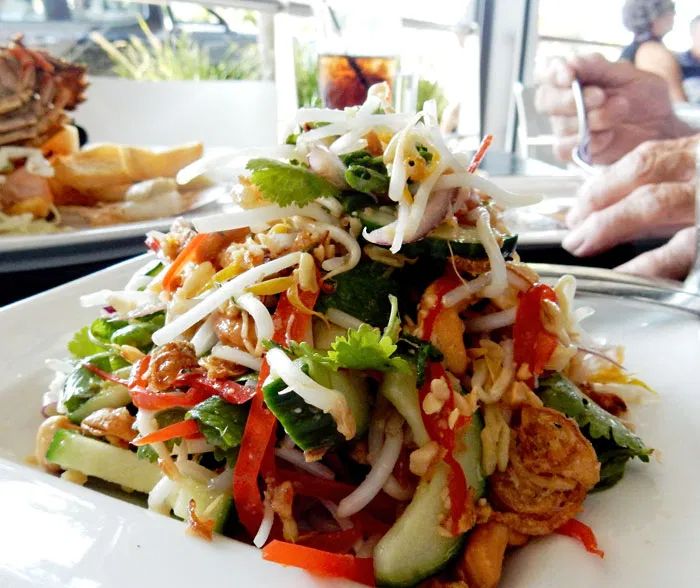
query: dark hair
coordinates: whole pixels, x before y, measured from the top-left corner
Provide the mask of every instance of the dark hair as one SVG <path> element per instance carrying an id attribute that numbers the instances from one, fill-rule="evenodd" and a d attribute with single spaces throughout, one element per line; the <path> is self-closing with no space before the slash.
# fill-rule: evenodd
<path id="1" fill-rule="evenodd" d="M 675 6 L 672 0 L 626 0 L 623 9 L 623 22 L 625 27 L 636 35 L 641 35 L 651 32 L 653 22 L 662 15 L 675 10 Z"/>

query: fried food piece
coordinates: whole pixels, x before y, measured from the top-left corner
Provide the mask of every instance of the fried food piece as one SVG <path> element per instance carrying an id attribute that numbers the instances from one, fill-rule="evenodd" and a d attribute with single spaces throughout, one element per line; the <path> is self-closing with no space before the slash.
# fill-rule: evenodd
<path id="1" fill-rule="evenodd" d="M 24 167 L 20 167 L 5 177 L 5 181 L 0 184 L 0 210 L 9 214 L 14 215 L 30 212 L 35 218 L 46 218 L 52 210 L 53 196 L 46 178 L 29 173 Z"/>
<path id="2" fill-rule="evenodd" d="M 104 437 L 110 444 L 122 447 L 128 447 L 129 443 L 136 437 L 136 431 L 132 428 L 135 421 L 135 416 L 134 418 L 124 406 L 120 408 L 104 408 L 96 411 L 84 418 L 80 425 L 82 430 L 95 437 Z"/>
<path id="3" fill-rule="evenodd" d="M 173 178 L 179 170 L 202 156 L 203 148 L 202 143 L 193 143 L 173 148 L 168 150 L 156 152 L 140 148 L 107 144 L 87 149 L 71 155 L 57 158 L 54 165 L 56 182 L 83 192 L 93 190 L 92 196 L 99 198 L 105 186 L 126 185 L 141 181 L 164 177 Z"/>
<path id="4" fill-rule="evenodd" d="M 588 492 L 599 480 L 600 465 L 589 441 L 582 435 L 575 422 L 554 409 L 526 406 L 521 409 L 519 425 L 512 429 L 508 468 L 503 472 L 496 472 L 490 479 L 490 500 L 496 509 L 492 518 L 525 535 L 540 535 L 549 534 L 576 514 Z"/>
<path id="5" fill-rule="evenodd" d="M 71 125 L 65 125 L 41 145 L 41 151 L 47 159 L 54 156 L 64 156 L 73 154 L 78 152 L 80 148 L 78 131 L 76 127 Z"/>
<path id="6" fill-rule="evenodd" d="M 188 342 L 174 341 L 164 345 L 153 352 L 147 373 L 149 386 L 160 391 L 171 389 L 175 381 L 182 372 L 188 370 L 198 367 L 198 362 L 192 345 Z"/>
<path id="7" fill-rule="evenodd" d="M 460 579 L 466 581 L 470 588 L 495 588 L 498 584 L 501 576 L 503 560 L 509 541 L 510 532 L 507 526 L 492 521 L 479 525 L 468 535 L 467 543 L 458 566 L 457 572 Z"/>

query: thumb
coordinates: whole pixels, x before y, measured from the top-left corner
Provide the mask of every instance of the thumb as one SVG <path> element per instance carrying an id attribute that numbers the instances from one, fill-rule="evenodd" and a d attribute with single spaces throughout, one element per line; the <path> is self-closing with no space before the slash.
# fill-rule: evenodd
<path id="1" fill-rule="evenodd" d="M 655 277 L 681 280 L 688 274 L 695 259 L 697 230 L 695 225 L 682 230 L 663 246 L 640 255 L 616 268 L 616 271 L 648 277 Z"/>

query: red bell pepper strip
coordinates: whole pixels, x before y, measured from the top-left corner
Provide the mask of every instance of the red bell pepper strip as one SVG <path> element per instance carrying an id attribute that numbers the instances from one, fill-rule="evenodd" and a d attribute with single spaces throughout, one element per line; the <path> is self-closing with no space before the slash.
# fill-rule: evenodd
<path id="1" fill-rule="evenodd" d="M 196 387 L 192 387 L 186 392 L 153 392 L 141 386 L 134 386 L 129 389 L 132 403 L 140 409 L 151 410 L 160 410 L 177 407 L 190 408 L 212 396 L 213 393 L 205 389 Z"/>
<path id="2" fill-rule="evenodd" d="M 233 496 L 239 518 L 251 537 L 255 535 L 262 521 L 264 510 L 257 479 L 261 473 L 265 478 L 274 477 L 274 461 L 273 456 L 274 436 L 277 420 L 272 412 L 264 405 L 262 387 L 269 374 L 269 366 L 263 359 L 255 395 L 252 401 L 233 474 Z M 273 341 L 280 344 L 287 344 L 290 340 L 303 341 L 310 329 L 312 316 L 297 310 L 291 303 L 285 293 L 281 293 L 273 319 L 274 328 Z M 300 293 L 300 301 L 308 308 L 314 308 L 319 292 L 302 291 Z"/>
<path id="3" fill-rule="evenodd" d="M 517 366 L 527 364 L 530 371 L 533 375 L 530 383 L 534 383 L 534 377 L 542 373 L 545 365 L 555 351 L 558 340 L 556 336 L 545 330 L 541 316 L 543 300 L 548 300 L 554 302 L 558 301 L 555 292 L 548 286 L 538 282 L 520 295 L 513 332 L 514 344 L 514 358 Z"/>
<path id="4" fill-rule="evenodd" d="M 556 533 L 574 538 L 581 542 L 587 551 L 604 559 L 604 551 L 599 549 L 596 537 L 592 529 L 587 525 L 576 519 L 571 519 L 555 530 Z"/>
<path id="5" fill-rule="evenodd" d="M 422 420 L 431 439 L 437 442 L 439 446 L 447 450 L 444 460 L 450 469 L 448 488 L 450 499 L 450 529 L 455 535 L 461 532 L 460 521 L 465 510 L 468 497 L 468 492 L 466 478 L 461 467 L 453 455 L 456 445 L 455 432 L 468 424 L 468 419 L 462 416 L 459 417 L 452 430 L 448 425 L 448 418 L 454 407 L 454 400 L 451 393 L 438 413 L 428 415 L 423 411 L 421 411 Z M 432 380 L 443 378 L 452 392 L 450 381 L 446 374 L 444 367 L 438 362 L 430 362 L 427 369 L 427 376 L 419 394 L 421 405 L 429 392 Z"/>
<path id="6" fill-rule="evenodd" d="M 200 389 L 210 395 L 217 395 L 227 402 L 234 404 L 242 404 L 248 401 L 255 396 L 255 388 L 243 385 L 233 381 L 225 379 L 218 379 L 210 378 L 202 373 L 189 373 L 181 376 L 174 382 L 174 386 L 189 386 Z"/>
<path id="7" fill-rule="evenodd" d="M 362 539 L 362 533 L 359 527 L 352 527 L 348 529 L 323 533 L 311 533 L 307 535 L 300 536 L 296 542 L 297 544 L 334 553 L 348 553 L 358 540 Z"/>
<path id="8" fill-rule="evenodd" d="M 449 269 L 445 274 L 433 282 L 434 292 L 437 298 L 435 303 L 430 309 L 421 323 L 421 335 L 424 340 L 429 340 L 432 334 L 437 317 L 444 308 L 443 299 L 447 293 L 461 285 L 463 283 L 453 270 Z"/>
<path id="9" fill-rule="evenodd" d="M 118 384 L 125 385 L 123 386 L 129 385 L 127 381 L 120 378 L 111 373 L 106 372 L 94 365 L 89 363 L 84 363 L 83 366 L 84 367 L 99 377 L 105 380 Z"/>
<path id="10" fill-rule="evenodd" d="M 163 290 L 172 292 L 175 288 L 175 278 L 179 275 L 185 264 L 191 261 L 197 261 L 198 251 L 207 238 L 207 234 L 197 234 L 190 240 L 173 261 L 166 271 L 162 281 Z"/>
<path id="11" fill-rule="evenodd" d="M 196 420 L 188 419 L 169 425 L 142 437 L 137 438 L 131 442 L 133 445 L 138 446 L 146 445 L 157 442 L 163 442 L 171 439 L 180 438 L 184 438 L 188 439 L 202 437 Z"/>
<path id="12" fill-rule="evenodd" d="M 133 364 L 131 374 L 127 384 L 129 388 L 138 386 L 145 387 L 147 383 L 146 374 L 150 365 L 150 355 L 147 355 Z"/>
<path id="13" fill-rule="evenodd" d="M 299 567 L 311 573 L 322 576 L 347 579 L 370 586 L 375 586 L 373 563 L 372 558 L 359 558 L 349 555 L 343 555 L 331 553 L 313 548 L 275 540 L 263 548 L 263 558 L 284 565 Z"/>

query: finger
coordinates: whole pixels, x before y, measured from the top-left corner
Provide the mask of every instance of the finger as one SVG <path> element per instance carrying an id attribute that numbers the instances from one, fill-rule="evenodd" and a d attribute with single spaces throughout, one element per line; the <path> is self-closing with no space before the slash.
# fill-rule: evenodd
<path id="1" fill-rule="evenodd" d="M 621 96 L 612 96 L 601 107 L 591 110 L 587 114 L 587 119 L 590 130 L 594 132 L 609 130 L 619 125 L 629 114 L 629 101 L 625 98 Z"/>
<path id="2" fill-rule="evenodd" d="M 673 141 L 644 143 L 611 166 L 603 173 L 593 178 L 582 187 L 576 204 L 567 217 L 567 222 L 571 226 L 577 225 L 594 211 L 602 209 L 620 200 L 640 186 L 665 182 L 682 182 L 691 180 L 695 173 L 695 157 L 692 149 L 684 141 L 680 150 L 676 148 Z M 591 146 L 592 153 L 601 148 L 600 142 L 596 142 L 595 146 Z"/>
<path id="3" fill-rule="evenodd" d="M 546 69 L 544 78 L 542 82 L 555 86 L 564 87 L 569 87 L 575 78 L 575 74 L 571 64 L 561 57 L 553 57 L 548 63 Z"/>
<path id="4" fill-rule="evenodd" d="M 668 183 L 644 186 L 639 188 L 623 199 L 604 209 L 590 214 L 585 221 L 568 234 L 562 244 L 565 249 L 577 256 L 587 256 L 597 254 L 623 242 L 648 235 L 665 227 L 689 224 L 694 221 L 695 187 L 690 181 L 686 183 Z"/>
<path id="5" fill-rule="evenodd" d="M 549 115 L 570 116 L 576 116 L 576 106 L 574 100 L 573 93 L 569 86 L 561 87 L 546 84 L 540 86 L 537 91 L 535 97 L 535 107 L 538 112 Z M 583 90 L 584 104 L 587 111 L 601 107 L 604 103 L 606 98 L 605 93 L 602 89 L 596 86 L 585 86 Z"/>
<path id="6" fill-rule="evenodd" d="M 570 161 L 572 158 L 572 151 L 578 144 L 578 135 L 568 135 L 570 136 L 557 137 L 553 146 L 554 155 L 561 161 Z"/>
<path id="7" fill-rule="evenodd" d="M 558 137 L 577 136 L 578 130 L 578 125 L 576 117 L 564 116 L 550 116 L 550 121 L 554 135 Z"/>
<path id="8" fill-rule="evenodd" d="M 697 231 L 695 227 L 689 227 L 679 232 L 667 243 L 661 247 L 642 254 L 615 269 L 621 272 L 649 277 L 655 277 L 682 280 L 688 273 L 694 260 L 695 248 L 695 242 Z"/>
<path id="9" fill-rule="evenodd" d="M 592 162 L 597 163 L 606 163 L 600 155 L 601 153 L 605 153 L 614 138 L 614 133 L 610 131 L 590 133 L 589 142 L 589 151 L 591 155 Z M 557 136 L 555 142 L 553 149 L 557 158 L 563 161 L 570 161 L 572 150 L 578 146 L 578 133 L 573 135 Z"/>
<path id="10" fill-rule="evenodd" d="M 630 63 L 625 61 L 615 62 L 608 62 L 600 53 L 576 57 L 572 60 L 571 65 L 575 72 L 577 78 L 584 84 L 595 84 L 605 88 L 614 88 L 625 85 L 639 77 L 639 70 Z"/>

